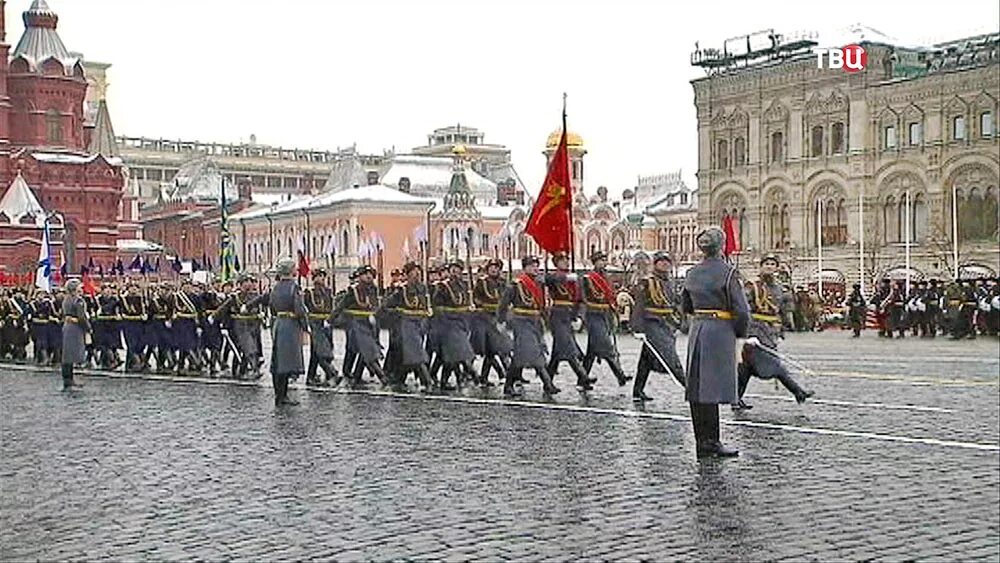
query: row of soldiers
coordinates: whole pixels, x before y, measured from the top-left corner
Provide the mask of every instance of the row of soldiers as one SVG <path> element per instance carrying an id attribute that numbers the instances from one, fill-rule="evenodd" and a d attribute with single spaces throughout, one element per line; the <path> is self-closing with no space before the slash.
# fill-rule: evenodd
<path id="1" fill-rule="evenodd" d="M 864 298 L 859 285 L 855 284 L 844 304 L 854 337 L 858 337 L 865 326 L 868 310 L 874 311 L 880 337 L 893 338 L 904 338 L 909 330 L 915 337 L 932 338 L 939 334 L 950 335 L 951 339 L 974 339 L 979 334 L 996 336 L 1000 331 L 1000 281 L 994 279 L 960 280 L 942 284 L 936 279 L 917 281 L 908 292 L 904 281 L 898 281 L 894 284 L 889 280 L 883 280 L 869 302 Z"/>

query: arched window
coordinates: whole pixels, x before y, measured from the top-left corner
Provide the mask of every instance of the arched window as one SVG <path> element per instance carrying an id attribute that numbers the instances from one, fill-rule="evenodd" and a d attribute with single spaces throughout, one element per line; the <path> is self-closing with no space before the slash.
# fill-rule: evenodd
<path id="1" fill-rule="evenodd" d="M 841 122 L 837 122 L 832 125 L 831 132 L 831 154 L 843 154 L 845 146 L 844 124 Z"/>
<path id="2" fill-rule="evenodd" d="M 717 168 L 721 169 L 725 169 L 729 167 L 728 150 L 728 143 L 724 140 L 719 140 L 717 143 Z"/>
<path id="3" fill-rule="evenodd" d="M 811 157 L 818 157 L 823 155 L 823 141 L 824 131 L 821 125 L 812 126 L 811 135 Z"/>
<path id="4" fill-rule="evenodd" d="M 914 241 L 921 241 L 927 236 L 926 232 L 929 218 L 927 206 L 923 194 L 918 194 L 911 200 L 911 239 Z"/>
<path id="5" fill-rule="evenodd" d="M 737 137 L 734 141 L 733 149 L 734 155 L 734 162 L 735 166 L 744 166 L 746 163 L 746 149 L 744 137 Z"/>
<path id="6" fill-rule="evenodd" d="M 63 135 L 62 120 L 58 110 L 52 109 L 46 113 L 46 138 L 48 143 L 56 145 L 63 143 Z"/>
<path id="7" fill-rule="evenodd" d="M 770 161 L 773 163 L 779 163 L 783 161 L 783 134 L 780 132 L 775 132 L 771 134 L 770 145 Z"/>
<path id="8" fill-rule="evenodd" d="M 788 246 L 789 239 L 790 219 L 789 208 L 788 204 L 783 204 L 781 212 L 781 222 L 780 245 L 783 249 Z"/>
<path id="9" fill-rule="evenodd" d="M 768 243 L 771 248 L 778 248 L 780 239 L 781 227 L 781 212 L 777 204 L 776 204 L 771 207 L 769 214 L 769 219 L 768 223 L 769 227 L 769 239 Z"/>
<path id="10" fill-rule="evenodd" d="M 884 204 L 883 211 L 884 242 L 888 243 L 893 242 L 898 242 L 898 223 L 897 206 L 894 198 L 891 196 L 886 199 Z"/>

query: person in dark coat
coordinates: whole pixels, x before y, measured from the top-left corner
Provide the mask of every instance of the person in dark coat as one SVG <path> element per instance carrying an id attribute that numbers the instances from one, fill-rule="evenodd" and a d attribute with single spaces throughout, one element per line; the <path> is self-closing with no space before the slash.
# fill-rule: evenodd
<path id="1" fill-rule="evenodd" d="M 313 287 L 304 291 L 304 302 L 308 315 L 310 330 L 310 356 L 307 371 L 306 384 L 314 386 L 337 386 L 341 380 L 341 376 L 332 364 L 334 357 L 333 330 L 330 320 L 330 315 L 333 310 L 333 293 L 327 284 L 328 276 L 326 270 L 319 268 L 312 271 Z M 325 376 L 325 381 L 320 379 L 318 373 L 321 368 Z"/>
<path id="2" fill-rule="evenodd" d="M 358 281 L 351 286 L 343 297 L 336 305 L 330 317 L 331 321 L 343 315 L 347 317 L 347 336 L 348 348 L 345 354 L 352 354 L 357 360 L 350 377 L 351 384 L 356 387 L 361 385 L 362 372 L 366 369 L 385 385 L 390 384 L 380 364 L 381 351 L 375 314 L 378 303 L 378 288 L 374 285 L 375 269 L 370 266 L 362 266 L 355 273 Z M 343 377 L 349 377 L 346 372 Z"/>
<path id="3" fill-rule="evenodd" d="M 392 269 L 390 276 L 390 282 L 382 298 L 382 303 L 377 311 L 376 316 L 379 326 L 387 328 L 389 333 L 389 340 L 383 364 L 383 370 L 391 382 L 395 382 L 404 376 L 398 371 L 401 367 L 399 323 L 400 319 L 398 311 L 393 307 L 384 306 L 387 300 L 401 291 L 403 283 L 401 269 Z"/>
<path id="4" fill-rule="evenodd" d="M 414 373 L 421 385 L 421 391 L 425 393 L 432 390 L 433 384 L 429 374 L 427 353 L 422 341 L 427 331 L 427 321 L 431 315 L 430 300 L 428 291 L 422 280 L 422 270 L 419 264 L 409 261 L 402 270 L 407 279 L 395 291 L 390 292 L 383 301 L 382 308 L 394 310 L 398 316 L 396 330 L 398 362 L 396 371 L 392 376 L 393 389 L 400 392 L 406 391 L 406 379 L 409 373 Z"/>
<path id="5" fill-rule="evenodd" d="M 861 287 L 859 283 L 854 283 L 852 291 L 845 304 L 847 308 L 849 325 L 853 331 L 853 337 L 856 338 L 860 337 L 861 333 L 864 328 L 867 314 L 867 303 L 861 291 Z"/>
<path id="6" fill-rule="evenodd" d="M 783 337 L 782 287 L 775 281 L 775 273 L 780 265 L 777 256 L 773 254 L 767 254 L 762 259 L 760 265 L 760 279 L 756 281 L 746 281 L 745 288 L 751 315 L 747 333 L 749 337 L 742 350 L 743 361 L 738 368 L 738 400 L 733 410 L 743 410 L 752 408 L 742 399 L 751 377 L 755 377 L 766 380 L 777 379 L 795 398 L 800 405 L 814 394 L 804 389 L 793 379 L 785 366 L 775 355 L 780 341 Z"/>
<path id="7" fill-rule="evenodd" d="M 638 362 L 636 376 L 633 388 L 633 400 L 643 402 L 653 400 L 644 391 L 650 372 L 670 373 L 683 389 L 686 385 L 684 368 L 677 356 L 675 334 L 679 326 L 680 299 L 677 293 L 677 288 L 671 277 L 672 261 L 668 252 L 660 251 L 653 255 L 653 272 L 648 276 L 638 281 L 633 290 L 635 306 L 633 310 L 631 326 L 643 345 Z"/>
<path id="8" fill-rule="evenodd" d="M 223 340 L 233 353 L 232 372 L 235 379 L 257 379 L 261 377 L 258 360 L 262 313 L 260 296 L 257 292 L 257 280 L 249 274 L 241 274 L 238 280 L 239 289 L 225 300 L 218 310 L 216 321 L 221 323 Z"/>
<path id="9" fill-rule="evenodd" d="M 443 368 L 440 380 L 440 389 L 445 390 L 453 390 L 448 381 L 453 372 L 456 376 L 457 383 L 461 385 L 465 379 L 474 381 L 478 378 L 472 366 L 475 356 L 471 343 L 471 338 L 469 325 L 471 313 L 471 300 L 468 286 L 464 280 L 464 262 L 457 260 L 448 265 L 448 279 L 437 285 L 432 295 L 432 301 L 435 316 L 440 316 L 441 360 Z"/>
<path id="10" fill-rule="evenodd" d="M 33 353 L 35 362 L 40 365 L 46 365 L 51 359 L 51 333 L 53 306 L 51 295 L 47 291 L 37 293 L 29 305 L 29 311 L 31 331 L 31 339 L 33 343 Z"/>
<path id="11" fill-rule="evenodd" d="M 81 283 L 79 279 L 71 279 L 66 284 L 67 295 L 62 304 L 63 319 L 62 338 L 61 369 L 64 390 L 71 389 L 74 385 L 74 366 L 87 360 L 86 344 L 91 338 L 92 329 L 87 308 L 81 295 Z"/>
<path id="12" fill-rule="evenodd" d="M 219 308 L 226 298 L 217 284 L 215 287 L 205 286 L 200 293 L 198 304 L 201 308 L 200 324 L 201 334 L 201 344 L 204 355 L 203 359 L 210 377 L 217 377 L 224 367 L 222 357 L 223 341 L 221 324 L 216 319 Z"/>
<path id="13" fill-rule="evenodd" d="M 476 281 L 473 288 L 473 301 L 476 309 L 472 316 L 471 336 L 473 349 L 477 355 L 483 357 L 480 377 L 480 381 L 489 384 L 489 374 L 491 369 L 496 371 L 502 382 L 509 364 L 509 358 L 512 348 L 510 337 L 504 332 L 498 329 L 496 315 L 502 295 L 506 285 L 500 274 L 504 263 L 497 258 L 487 262 L 485 266 L 485 274 Z"/>
<path id="14" fill-rule="evenodd" d="M 126 347 L 125 364 L 126 371 L 131 372 L 143 371 L 145 367 L 143 361 L 145 355 L 146 341 L 147 301 L 143 292 L 136 281 L 130 281 L 121 297 L 121 308 L 122 318 L 121 325 Z"/>
<path id="15" fill-rule="evenodd" d="M 547 350 L 545 345 L 542 318 L 545 308 L 544 278 L 538 274 L 539 261 L 537 257 L 529 256 L 522 259 L 522 273 L 516 277 L 503 294 L 497 313 L 497 319 L 501 326 L 505 323 L 509 323 L 513 336 L 513 349 L 509 368 L 506 374 L 504 389 L 504 395 L 508 397 L 520 396 L 521 392 L 515 386 L 521 379 L 521 374 L 525 368 L 532 368 L 543 382 L 543 394 L 548 398 L 561 391 L 554 385 L 547 364 Z"/>
<path id="16" fill-rule="evenodd" d="M 581 322 L 578 316 L 579 295 L 577 274 L 569 271 L 570 263 L 568 255 L 564 252 L 557 252 L 552 258 L 556 271 L 545 276 L 545 284 L 549 291 L 551 302 L 549 313 L 549 326 L 552 336 L 552 350 L 548 365 L 550 376 L 555 380 L 559 364 L 563 362 L 567 362 L 577 377 L 577 386 L 582 390 L 587 391 L 591 390 L 596 379 L 590 379 L 582 365 L 583 353 L 575 339 L 575 326 Z"/>
<path id="17" fill-rule="evenodd" d="M 581 278 L 581 304 L 587 330 L 587 347 L 582 364 L 584 371 L 588 378 L 596 360 L 603 360 L 615 376 L 619 385 L 625 385 L 629 379 L 624 373 L 620 365 L 617 345 L 615 325 L 617 318 L 617 296 L 613 286 L 606 276 L 607 254 L 602 251 L 597 251 L 590 257 L 594 269 Z"/>
<path id="18" fill-rule="evenodd" d="M 191 282 L 186 280 L 180 289 L 172 294 L 174 315 L 171 328 L 173 342 L 178 354 L 176 368 L 178 374 L 184 373 L 195 374 L 201 370 L 201 363 L 198 352 L 199 348 L 199 320 L 201 313 L 198 297 Z"/>
<path id="19" fill-rule="evenodd" d="M 733 404 L 738 400 L 736 370 L 737 338 L 746 338 L 750 318 L 749 307 L 736 269 L 720 255 L 725 243 L 725 233 L 719 227 L 709 227 L 696 236 L 696 242 L 705 259 L 687 272 L 682 298 L 683 309 L 691 318 L 688 347 L 686 398 L 690 405 L 698 457 L 732 457 L 738 455 L 738 451 L 724 446 L 720 441 L 718 404 Z"/>
<path id="20" fill-rule="evenodd" d="M 105 369 L 116 370 L 119 364 L 118 351 L 121 345 L 121 301 L 112 284 L 106 282 L 101 289 L 101 293 L 97 299 L 97 307 L 96 316 L 93 324 L 94 328 L 93 338 L 97 353 L 98 366 Z"/>
<path id="21" fill-rule="evenodd" d="M 276 282 L 269 292 L 261 297 L 262 305 L 269 307 L 273 318 L 270 368 L 275 395 L 275 406 L 299 404 L 288 396 L 289 379 L 305 373 L 303 353 L 303 333 L 309 330 L 308 318 L 301 291 L 293 277 L 296 264 L 292 258 L 285 257 L 276 264 Z"/>

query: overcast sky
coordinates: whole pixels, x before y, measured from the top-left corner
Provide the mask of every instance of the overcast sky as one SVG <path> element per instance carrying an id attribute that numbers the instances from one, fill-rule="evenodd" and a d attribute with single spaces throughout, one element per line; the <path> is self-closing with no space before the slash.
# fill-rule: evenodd
<path id="1" fill-rule="evenodd" d="M 771 28 L 780 33 L 819 31 L 821 43 L 837 40 L 851 24 L 862 23 L 906 44 L 927 44 L 1000 30 L 1000 8 L 995 0 L 957 0 L 928 3 L 844 0 L 836 2 L 721 1 L 711 2 L 565 1 L 284 0 L 47 0 L 60 17 L 58 30 L 68 50 L 82 52 L 87 59 L 111 63 L 109 105 L 117 134 L 224 142 L 247 141 L 252 133 L 260 143 L 330 150 L 356 143 L 361 151 L 376 152 L 393 147 L 400 153 L 425 143 L 427 132 L 456 122 L 484 130 L 488 142 L 508 145 L 521 178 L 535 192 L 545 173 L 541 152 L 547 135 L 559 126 L 562 91 L 569 93 L 569 128 L 583 135 L 588 151 L 585 184 L 588 194 L 605 184 L 613 194 L 636 184 L 636 176 L 681 170 L 692 185 L 697 163 L 696 124 L 690 80 L 703 74 L 689 63 L 695 40 L 703 47 L 720 47 L 726 38 Z M 7 1 L 7 42 L 15 45 L 23 29 L 20 16 L 31 0 Z"/>

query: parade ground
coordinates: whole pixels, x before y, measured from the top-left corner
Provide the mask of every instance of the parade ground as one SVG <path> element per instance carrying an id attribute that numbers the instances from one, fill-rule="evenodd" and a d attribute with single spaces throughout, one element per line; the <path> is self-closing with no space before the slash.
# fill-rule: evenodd
<path id="1" fill-rule="evenodd" d="M 795 376 L 817 396 L 803 406 L 772 382 L 752 381 L 747 395 L 754 410 L 736 414 L 723 407 L 723 440 L 742 451 L 738 459 L 696 461 L 688 410 L 678 385 L 655 373 L 646 389 L 656 400 L 640 408 L 632 403 L 630 387 L 619 387 L 605 365 L 596 365 L 597 387 L 586 395 L 576 390 L 568 368 L 555 379 L 562 392 L 546 402 L 532 373 L 524 398 L 505 400 L 499 388 L 469 387 L 448 395 L 395 394 L 381 389 L 306 391 L 301 378 L 292 393 L 302 404 L 275 409 L 267 376 L 256 382 L 85 372 L 83 388 L 64 393 L 56 370 L 0 366 L 0 561 L 105 560 L 526 560 L 998 560 L 1000 556 L 1000 364 L 997 339 L 952 342 L 944 339 L 883 340 L 868 332 L 857 341 L 838 331 L 789 335 L 781 349 L 816 373 Z M 634 372 L 640 343 L 630 336 L 619 337 L 625 371 Z M 677 342 L 683 359 L 686 338 Z"/>

